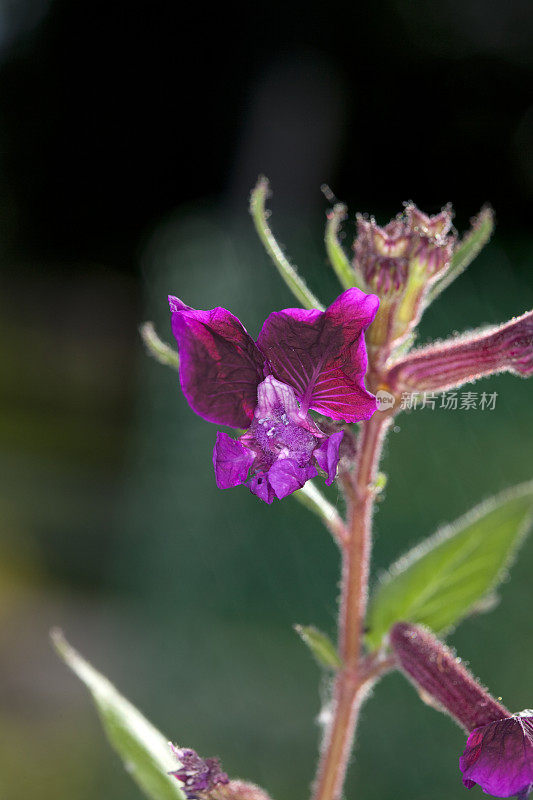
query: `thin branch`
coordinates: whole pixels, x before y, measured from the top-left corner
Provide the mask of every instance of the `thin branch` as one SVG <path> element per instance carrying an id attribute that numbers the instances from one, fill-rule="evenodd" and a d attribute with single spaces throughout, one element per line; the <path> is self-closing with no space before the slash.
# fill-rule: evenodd
<path id="1" fill-rule="evenodd" d="M 346 219 L 347 211 L 345 204 L 338 203 L 328 212 L 325 233 L 325 245 L 329 260 L 340 282 L 344 289 L 355 287 L 363 289 L 364 285 L 361 276 L 358 276 L 355 270 L 345 253 L 338 236 L 341 223 Z"/>
<path id="2" fill-rule="evenodd" d="M 140 326 L 139 331 L 148 352 L 152 356 L 160 363 L 171 367 L 179 371 L 179 354 L 172 347 L 161 340 L 157 334 L 154 326 L 152 322 L 145 322 Z"/>
<path id="3" fill-rule="evenodd" d="M 346 529 L 341 517 L 334 506 L 326 499 L 312 482 L 308 481 L 302 488 L 293 494 L 294 498 L 307 508 L 320 517 L 333 536 L 337 543 L 341 546 L 346 542 L 347 534 Z"/>
<path id="4" fill-rule="evenodd" d="M 283 253 L 268 224 L 265 204 L 269 189 L 269 182 L 265 177 L 261 176 L 251 194 L 250 203 L 250 210 L 256 230 L 266 250 L 286 284 L 301 304 L 306 308 L 324 310 L 324 307 L 307 286 L 305 282 L 299 275 L 296 269 L 290 263 Z"/>

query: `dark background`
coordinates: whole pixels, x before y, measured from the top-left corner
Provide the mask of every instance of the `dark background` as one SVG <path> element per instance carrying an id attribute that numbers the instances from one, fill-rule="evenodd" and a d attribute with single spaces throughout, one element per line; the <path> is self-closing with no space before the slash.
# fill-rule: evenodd
<path id="1" fill-rule="evenodd" d="M 269 311 L 294 304 L 253 235 L 247 212 L 248 193 L 260 172 L 272 179 L 273 227 L 314 290 L 328 303 L 338 292 L 321 248 L 326 204 L 322 183 L 350 205 L 349 247 L 355 210 L 374 212 L 383 223 L 410 198 L 430 213 L 452 200 L 460 232 L 486 201 L 495 208 L 499 229 L 489 248 L 423 319 L 421 341 L 485 323 L 501 322 L 532 307 L 531 232 L 533 105 L 532 14 L 526 0 L 489 3 L 473 0 L 238 6 L 175 3 L 0 1 L 0 247 L 1 463 L 0 506 L 0 798 L 131 798 L 139 794 L 105 744 L 89 700 L 49 649 L 47 631 L 54 623 L 173 740 L 222 757 L 228 771 L 260 782 L 279 800 L 307 797 L 317 745 L 318 672 L 291 630 L 292 622 L 313 623 L 334 632 L 338 555 L 318 523 L 290 499 L 267 509 L 244 490 L 217 492 L 210 467 L 215 428 L 194 417 L 178 391 L 175 375 L 146 358 L 136 330 L 142 319 L 154 318 L 162 335 L 169 336 L 166 294 L 177 293 L 195 307 L 229 306 L 255 334 Z M 401 418 L 384 457 L 390 484 L 378 514 L 374 575 L 443 520 L 451 520 L 488 495 L 531 477 L 531 392 L 526 382 L 503 375 L 474 388 L 499 393 L 495 412 L 416 412 Z M 399 675 L 378 686 L 364 713 L 346 797 L 463 798 L 457 763 L 464 737 L 449 720 L 424 707 Z M 494 613 L 466 622 L 451 640 L 480 676 L 514 711 L 531 705 L 530 567 L 533 551 L 529 542 Z"/>

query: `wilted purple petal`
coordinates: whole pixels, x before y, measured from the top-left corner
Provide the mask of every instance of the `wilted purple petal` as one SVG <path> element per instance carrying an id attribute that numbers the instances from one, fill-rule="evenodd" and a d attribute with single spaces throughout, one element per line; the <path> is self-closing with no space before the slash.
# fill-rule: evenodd
<path id="1" fill-rule="evenodd" d="M 291 458 L 277 460 L 270 468 L 268 472 L 268 480 L 274 491 L 277 498 L 281 500 L 288 495 L 301 488 L 309 480 L 317 476 L 317 470 L 313 465 L 299 466 L 296 460 Z"/>
<path id="2" fill-rule="evenodd" d="M 337 468 L 339 460 L 339 448 L 344 435 L 343 430 L 327 437 L 314 452 L 314 456 L 319 467 L 327 474 L 326 485 L 331 485 L 336 476 Z"/>
<path id="3" fill-rule="evenodd" d="M 352 422 L 370 418 L 376 409 L 375 398 L 365 389 L 363 381 L 367 363 L 363 334 L 374 317 L 380 302 L 375 295 L 368 295 L 355 288 L 345 291 L 324 313 L 315 310 L 289 309 L 272 313 L 265 322 L 258 339 L 258 346 L 269 360 L 274 374 L 280 380 L 293 387 L 304 411 L 311 408 L 333 418 Z"/>
<path id="4" fill-rule="evenodd" d="M 468 738 L 466 747 L 459 761 L 460 768 L 463 774 L 463 783 L 468 789 L 477 784 L 487 793 L 499 797 L 510 797 L 516 795 L 526 798 L 533 786 L 533 711 L 525 711 L 520 714 L 492 722 L 484 726 L 474 729 Z"/>
<path id="5" fill-rule="evenodd" d="M 172 329 L 177 342 L 180 355 L 180 382 L 186 398 L 193 410 L 200 416 L 209 421 L 243 429 L 249 425 L 257 400 L 257 387 L 263 377 L 264 358 L 238 319 L 228 311 L 219 307 L 206 311 L 190 309 L 177 298 L 169 297 L 172 314 Z"/>
<path id="6" fill-rule="evenodd" d="M 435 345 L 416 350 L 392 366 L 386 380 L 394 391 L 443 391 L 458 387 L 477 378 L 503 371 L 507 371 L 526 377 L 533 375 L 533 310 L 497 328 L 481 330 Z"/>
<path id="7" fill-rule="evenodd" d="M 246 481 L 249 470 L 254 460 L 254 455 L 250 449 L 245 446 L 239 441 L 232 438 L 225 433 L 218 431 L 213 453 L 213 462 L 217 486 L 221 489 L 231 488 L 242 484 Z"/>
<path id="8" fill-rule="evenodd" d="M 183 790 L 189 800 L 196 800 L 205 793 L 209 794 L 218 784 L 229 784 L 228 775 L 222 771 L 220 763 L 217 758 L 202 759 L 195 751 L 189 748 L 179 748 L 171 744 L 171 750 L 180 763 L 180 768 L 169 773 L 177 778 L 183 785 Z"/>

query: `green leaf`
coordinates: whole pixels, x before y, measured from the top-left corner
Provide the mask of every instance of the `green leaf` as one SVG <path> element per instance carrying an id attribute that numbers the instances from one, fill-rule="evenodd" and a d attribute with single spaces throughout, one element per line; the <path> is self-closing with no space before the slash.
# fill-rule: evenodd
<path id="1" fill-rule="evenodd" d="M 494 228 L 494 214 L 491 208 L 487 206 L 482 209 L 472 221 L 472 227 L 455 248 L 450 267 L 445 275 L 434 286 L 428 295 L 428 304 L 434 301 L 455 279 L 461 275 L 491 238 Z"/>
<path id="2" fill-rule="evenodd" d="M 442 634 L 460 622 L 465 616 L 482 608 L 482 600 L 492 593 L 505 576 L 518 548 L 531 525 L 533 514 L 533 483 L 526 483 L 482 504 L 452 524 L 443 528 L 430 538 L 413 549 L 393 565 L 378 587 L 369 607 L 367 642 L 371 649 L 378 648 L 394 622 L 403 621 L 426 625 L 438 634 Z"/>
<path id="3" fill-rule="evenodd" d="M 60 631 L 54 630 L 50 635 L 58 654 L 87 687 L 93 698 L 103 725 L 110 742 L 122 759 L 126 769 L 147 797 L 153 800 L 185 800 L 185 796 L 179 787 L 178 781 L 167 774 L 169 770 L 176 769 L 177 763 L 170 752 L 168 740 L 155 728 L 144 717 L 129 701 L 125 699 L 105 677 L 99 673 L 70 646 Z"/>
<path id="4" fill-rule="evenodd" d="M 310 650 L 319 666 L 332 670 L 336 670 L 342 666 L 342 662 L 333 644 L 328 636 L 313 626 L 294 625 L 295 630 Z"/>
<path id="5" fill-rule="evenodd" d="M 286 284 L 304 308 L 324 310 L 324 307 L 307 286 L 305 282 L 283 253 L 268 224 L 265 205 L 269 190 L 269 182 L 265 177 L 261 176 L 251 194 L 250 201 L 250 211 L 257 232 L 266 250 Z"/>

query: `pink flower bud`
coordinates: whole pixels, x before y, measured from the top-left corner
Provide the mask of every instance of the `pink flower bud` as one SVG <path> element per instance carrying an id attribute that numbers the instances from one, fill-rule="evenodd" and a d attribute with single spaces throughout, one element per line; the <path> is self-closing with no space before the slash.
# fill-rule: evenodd
<path id="1" fill-rule="evenodd" d="M 364 279 L 368 288 L 377 293 L 382 303 L 376 321 L 367 334 L 370 346 L 380 347 L 403 339 L 419 320 L 429 288 L 449 268 L 456 238 L 451 232 L 452 208 L 448 206 L 435 216 L 428 216 L 412 204 L 408 204 L 404 212 L 381 228 L 374 219 L 358 215 L 357 220 L 358 235 L 354 244 L 355 256 L 355 269 Z"/>
<path id="2" fill-rule="evenodd" d="M 406 623 L 398 623 L 391 629 L 390 642 L 402 670 L 422 694 L 443 710 L 448 712 L 460 725 L 468 731 L 491 722 L 510 716 L 510 712 L 493 698 L 475 679 L 454 654 L 426 628 Z"/>
<path id="3" fill-rule="evenodd" d="M 425 628 L 405 623 L 398 623 L 391 629 L 390 640 L 400 667 L 423 696 L 448 713 L 469 732 L 466 746 L 459 760 L 464 786 L 469 789 L 478 784 L 485 793 L 504 798 L 515 796 L 521 800 L 525 800 L 533 788 L 533 711 L 528 710 L 513 715 L 492 697 L 473 677 L 447 647 Z"/>
<path id="4" fill-rule="evenodd" d="M 533 375 L 533 310 L 499 327 L 478 330 L 460 337 L 414 351 L 392 366 L 387 377 L 387 382 L 394 391 L 443 391 L 457 387 L 481 377 L 500 372 L 507 371 L 526 377 Z"/>
<path id="5" fill-rule="evenodd" d="M 225 786 L 219 788 L 220 800 L 271 800 L 270 796 L 261 788 L 255 784 L 240 780 L 232 780 Z"/>

